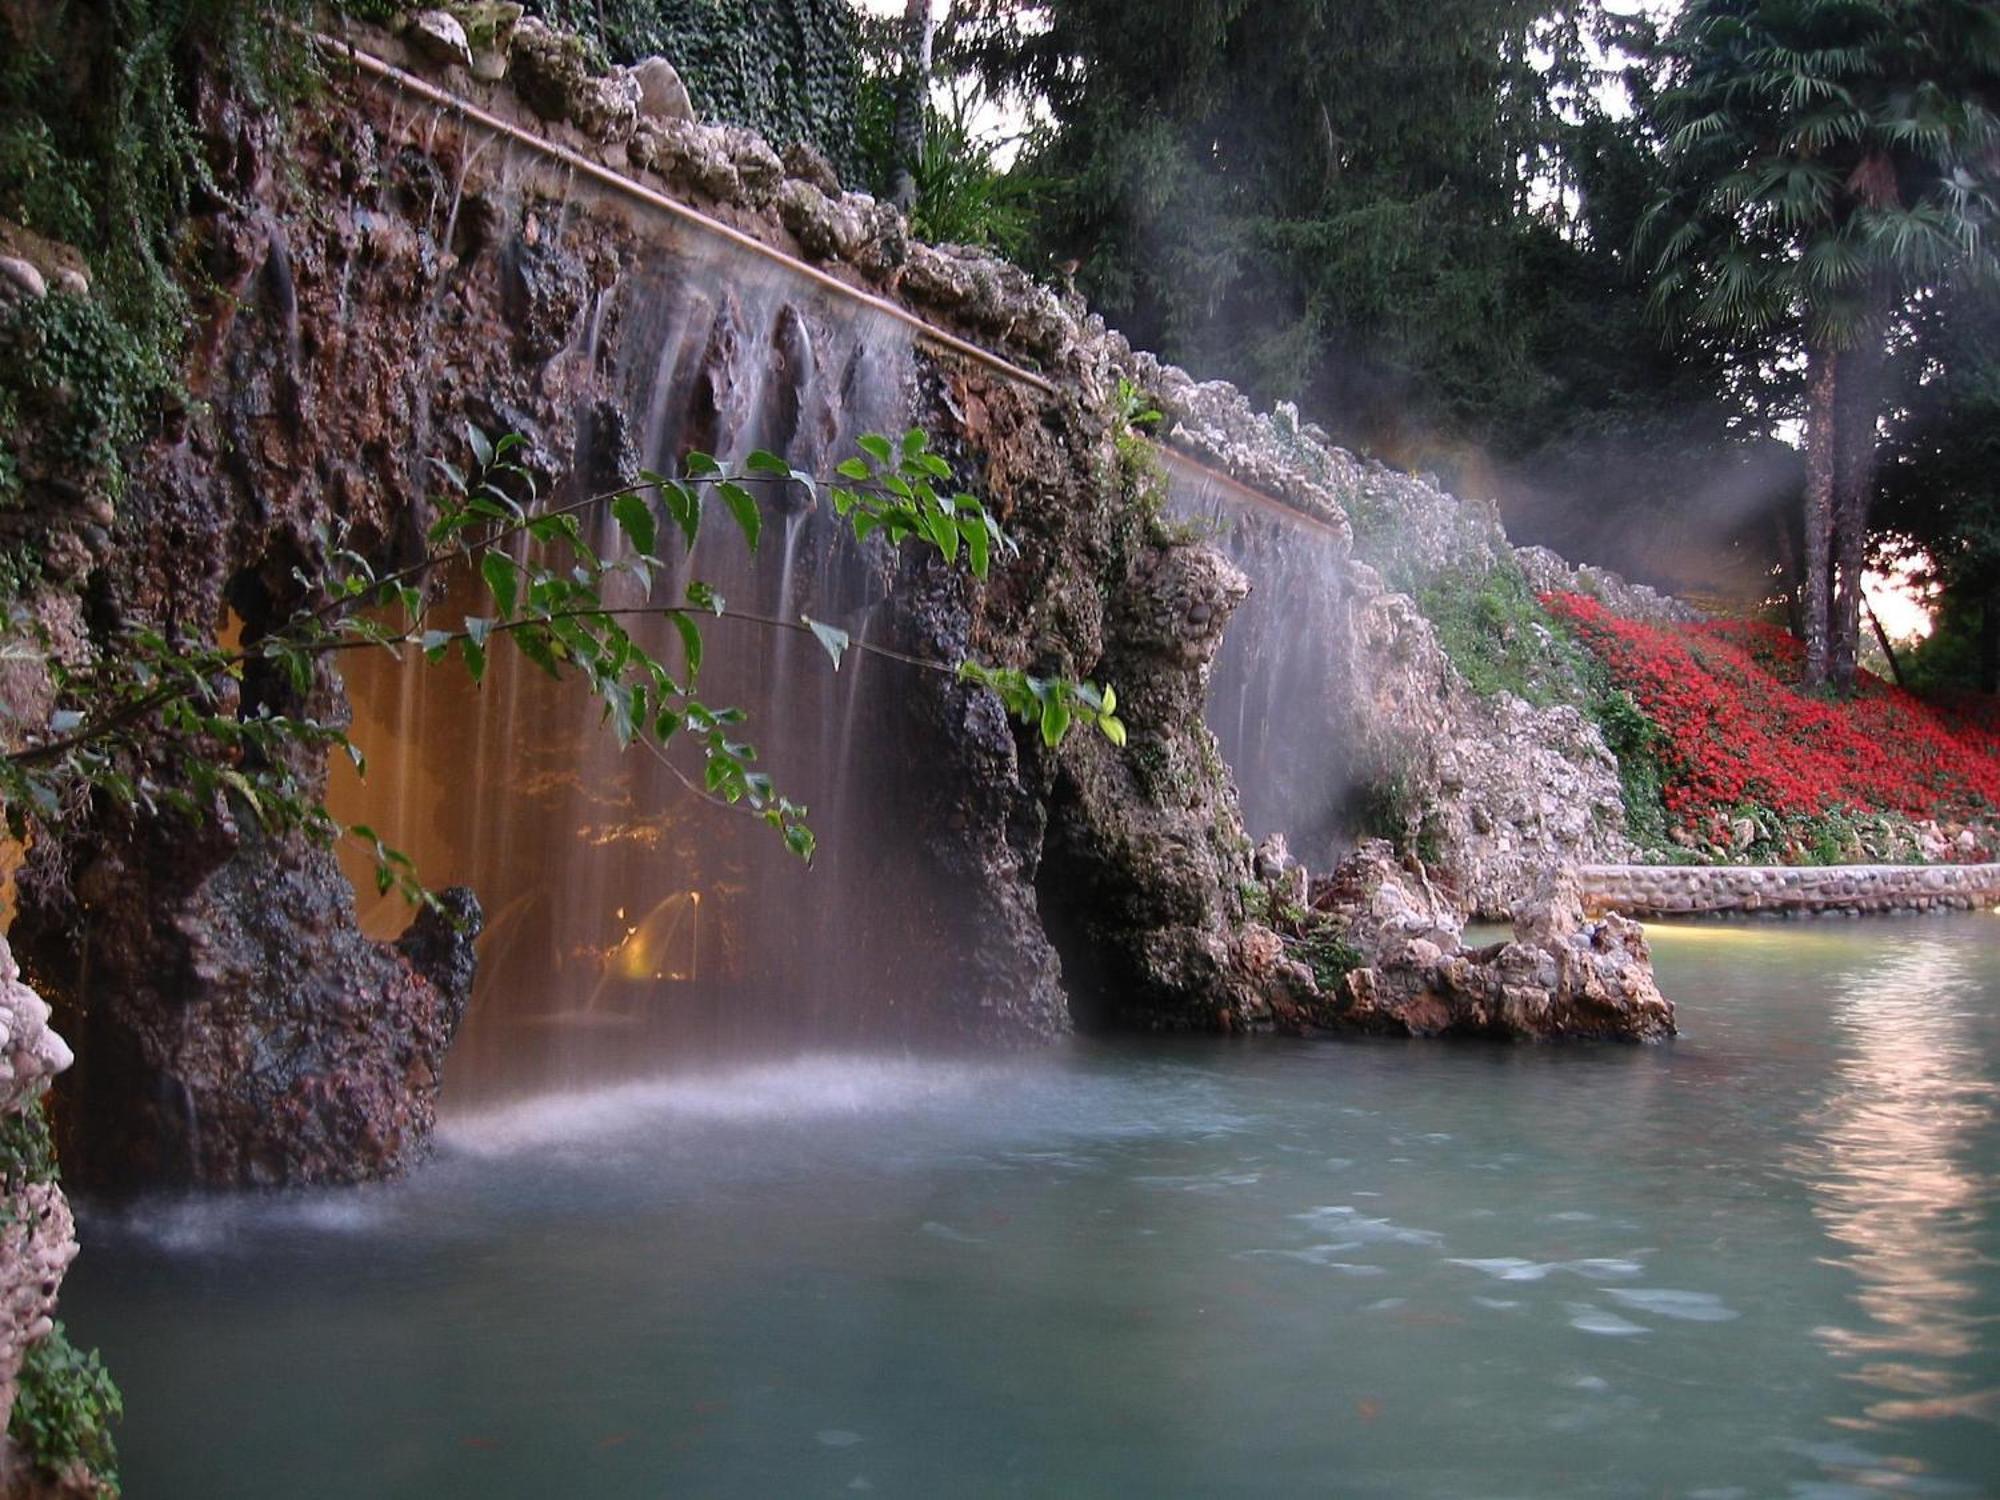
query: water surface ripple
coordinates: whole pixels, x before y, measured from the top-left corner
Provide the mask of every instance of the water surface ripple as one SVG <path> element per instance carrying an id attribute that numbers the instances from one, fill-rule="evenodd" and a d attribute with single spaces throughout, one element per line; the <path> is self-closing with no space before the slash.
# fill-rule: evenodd
<path id="1" fill-rule="evenodd" d="M 73 1332 L 101 1346 L 127 1392 L 126 1476 L 133 1497 L 845 1496 L 1979 1496 L 2000 1491 L 2000 918 L 1655 928 L 1661 983 L 1681 1003 L 1685 1036 L 1661 1049 L 1192 1041 L 1077 1043 L 1048 1056 L 987 1062 L 816 1055 L 449 1115 L 438 1161 L 404 1185 L 263 1199 L 83 1205 L 85 1248 L 64 1297 Z"/>

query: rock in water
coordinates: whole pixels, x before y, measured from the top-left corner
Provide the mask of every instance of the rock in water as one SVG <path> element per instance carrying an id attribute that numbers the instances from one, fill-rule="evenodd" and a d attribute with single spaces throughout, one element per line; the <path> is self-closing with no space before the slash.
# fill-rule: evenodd
<path id="1" fill-rule="evenodd" d="M 1508 1039 L 1574 1038 L 1641 1041 L 1661 1040 L 1676 1033 L 1673 1005 L 1657 989 L 1642 927 L 1613 913 L 1593 922 L 1585 918 L 1574 874 L 1561 867 L 1546 873 L 1534 895 L 1519 906 L 1513 940 L 1474 950 L 1462 948 L 1455 932 L 1425 925 L 1436 914 L 1432 896 L 1412 883 L 1378 843 L 1365 845 L 1326 883 L 1327 910 L 1339 912 L 1336 893 L 1364 893 L 1350 908 L 1349 938 L 1369 961 L 1344 977 L 1345 1006 L 1335 1006 L 1341 1029 L 1416 1036 L 1477 1035 Z"/>

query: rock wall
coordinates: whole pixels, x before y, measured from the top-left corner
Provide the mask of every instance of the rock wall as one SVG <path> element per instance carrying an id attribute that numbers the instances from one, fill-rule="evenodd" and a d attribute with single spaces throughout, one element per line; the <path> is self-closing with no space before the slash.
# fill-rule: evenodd
<path id="1" fill-rule="evenodd" d="M 61 1283 L 78 1250 L 71 1210 L 50 1160 L 35 1159 L 45 1138 L 35 1114 L 52 1079 L 69 1067 L 73 1057 L 64 1041 L 49 1025 L 50 1007 L 21 980 L 10 947 L 0 938 L 0 1137 L 6 1141 L 5 1181 L 0 1181 L 0 1492 L 9 1495 L 98 1494 L 97 1484 L 87 1472 L 59 1476 L 43 1473 L 36 1454 L 24 1452 L 6 1435 L 30 1349 L 55 1333 L 54 1314 Z"/>
<path id="2" fill-rule="evenodd" d="M 1694 916 L 1737 913 L 1806 914 L 1988 909 L 2000 904 L 2000 864 L 1931 866 L 1873 865 L 1754 867 L 1732 866 L 1585 865 L 1576 872 L 1584 905 L 1592 912 L 1617 912 L 1634 917 Z"/>

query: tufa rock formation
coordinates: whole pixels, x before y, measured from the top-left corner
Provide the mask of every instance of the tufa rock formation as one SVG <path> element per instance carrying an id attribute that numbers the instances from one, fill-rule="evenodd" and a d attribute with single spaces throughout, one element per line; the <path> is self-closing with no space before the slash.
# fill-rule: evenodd
<path id="1" fill-rule="evenodd" d="M 1338 925 L 1366 961 L 1346 974 L 1333 1014 L 1338 1028 L 1373 1034 L 1541 1039 L 1656 1041 L 1676 1034 L 1673 1008 L 1654 984 L 1649 951 L 1640 925 L 1613 913 L 1586 920 L 1573 874 L 1552 872 L 1518 909 L 1513 939 L 1477 949 L 1463 948 L 1456 919 L 1419 866 L 1398 862 L 1386 844 L 1369 840 L 1313 891 L 1313 908 Z"/>

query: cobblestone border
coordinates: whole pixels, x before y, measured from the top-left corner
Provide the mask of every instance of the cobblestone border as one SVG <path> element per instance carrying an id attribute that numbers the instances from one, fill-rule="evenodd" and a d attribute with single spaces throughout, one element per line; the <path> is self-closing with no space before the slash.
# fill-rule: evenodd
<path id="1" fill-rule="evenodd" d="M 1593 914 L 1611 910 L 1639 918 L 1740 912 L 1789 913 L 1961 910 L 2000 906 L 2000 864 L 1969 865 L 1856 865 L 1803 867 L 1583 865 L 1576 871 L 1584 906 Z"/>

